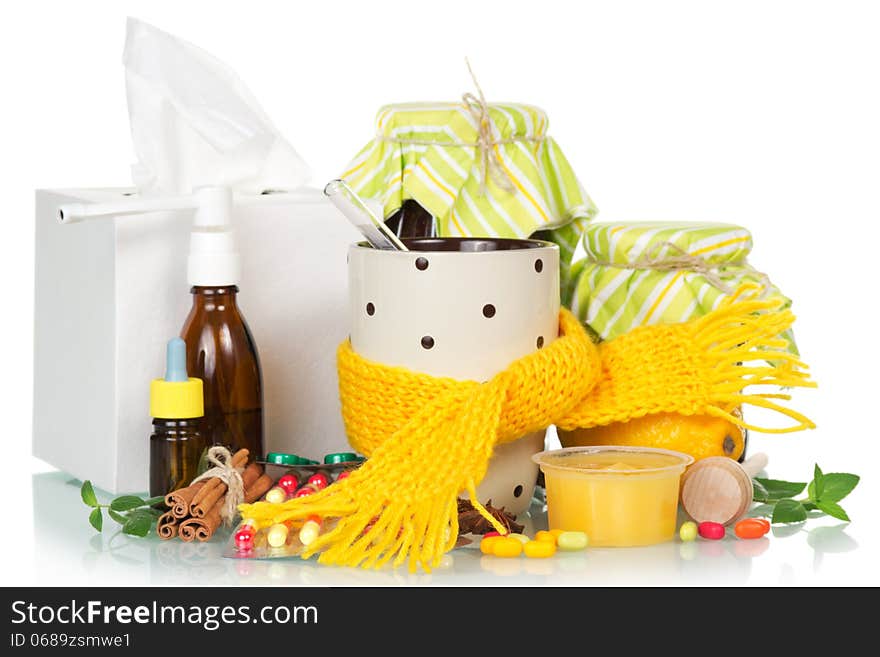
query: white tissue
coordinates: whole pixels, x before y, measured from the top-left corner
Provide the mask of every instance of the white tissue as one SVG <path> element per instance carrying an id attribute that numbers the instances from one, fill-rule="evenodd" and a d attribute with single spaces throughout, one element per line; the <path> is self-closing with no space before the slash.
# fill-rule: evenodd
<path id="1" fill-rule="evenodd" d="M 309 177 L 308 168 L 294 149 L 280 134 L 234 71 L 205 51 L 139 20 L 128 18 L 124 60 L 132 139 L 139 162 L 131 167 L 134 183 L 143 195 L 189 195 L 197 186 L 226 185 L 240 192 L 257 194 L 267 190 L 291 190 L 302 186 Z"/>

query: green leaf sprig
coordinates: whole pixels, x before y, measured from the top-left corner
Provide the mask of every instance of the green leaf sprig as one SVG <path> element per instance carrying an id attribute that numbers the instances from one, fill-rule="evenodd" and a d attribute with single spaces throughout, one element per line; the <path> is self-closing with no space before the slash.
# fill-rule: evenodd
<path id="1" fill-rule="evenodd" d="M 108 504 L 104 505 L 99 503 L 90 480 L 84 480 L 80 491 L 83 503 L 92 509 L 89 515 L 89 522 L 96 531 L 101 532 L 103 528 L 103 509 L 107 509 L 109 517 L 122 526 L 122 532 L 126 534 L 140 537 L 147 536 L 161 512 L 153 507 L 164 500 L 162 496 L 145 499 L 135 495 L 125 495 L 117 497 Z"/>
<path id="2" fill-rule="evenodd" d="M 805 521 L 809 511 L 818 511 L 832 517 L 848 522 L 850 518 L 839 503 L 843 499 L 854 489 L 860 480 L 859 476 L 848 473 L 823 473 L 819 466 L 815 464 L 813 480 L 808 483 L 792 482 L 770 479 L 754 478 L 754 501 L 764 504 L 757 511 L 762 515 L 771 516 L 771 523 L 795 523 Z M 802 493 L 806 487 L 807 498 L 793 499 Z"/>

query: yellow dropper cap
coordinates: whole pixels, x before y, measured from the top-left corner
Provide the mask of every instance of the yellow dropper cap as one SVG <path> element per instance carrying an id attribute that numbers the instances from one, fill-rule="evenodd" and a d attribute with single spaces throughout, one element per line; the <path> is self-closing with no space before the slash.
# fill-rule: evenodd
<path id="1" fill-rule="evenodd" d="M 190 419 L 204 416 L 204 404 L 203 383 L 201 379 L 188 377 L 186 367 L 186 346 L 182 338 L 174 338 L 168 342 L 166 353 L 166 373 L 164 379 L 154 379 L 150 386 L 150 413 L 152 417 L 162 419 Z"/>

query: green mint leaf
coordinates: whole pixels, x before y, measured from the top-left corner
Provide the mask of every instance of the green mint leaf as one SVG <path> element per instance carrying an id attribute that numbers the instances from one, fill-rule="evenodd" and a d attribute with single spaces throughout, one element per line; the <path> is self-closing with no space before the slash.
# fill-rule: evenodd
<path id="1" fill-rule="evenodd" d="M 818 464 L 815 464 L 814 469 L 814 477 L 808 488 L 808 495 L 810 500 L 814 503 L 821 499 L 824 489 L 824 479 L 823 474 Z"/>
<path id="2" fill-rule="evenodd" d="M 123 533 L 130 535 L 142 537 L 148 534 L 152 525 L 152 519 L 149 514 L 133 513 L 129 517 L 122 529 Z"/>
<path id="3" fill-rule="evenodd" d="M 90 523 L 96 531 L 101 532 L 103 524 L 103 517 L 101 509 L 96 507 L 91 512 L 89 516 L 89 521 Z"/>
<path id="4" fill-rule="evenodd" d="M 849 522 L 850 519 L 842 507 L 835 502 L 831 501 L 820 500 L 817 504 L 818 509 L 828 515 L 843 521 Z"/>
<path id="5" fill-rule="evenodd" d="M 774 509 L 771 522 L 774 524 L 781 523 L 796 523 L 806 520 L 807 514 L 806 510 L 800 502 L 789 499 L 783 499 L 778 502 Z"/>
<path id="6" fill-rule="evenodd" d="M 761 502 L 766 502 L 769 498 L 769 492 L 761 483 L 756 480 L 753 480 L 753 495 L 754 501 Z"/>
<path id="7" fill-rule="evenodd" d="M 814 510 L 818 508 L 814 503 L 807 501 L 803 501 L 802 504 L 804 507 L 808 512 Z"/>
<path id="8" fill-rule="evenodd" d="M 98 501 L 92 485 L 89 480 L 85 480 L 82 485 L 80 491 L 82 500 L 86 505 L 94 508 L 98 506 Z"/>
<path id="9" fill-rule="evenodd" d="M 823 489 L 819 499 L 823 502 L 838 502 L 847 496 L 856 486 L 860 480 L 860 476 L 848 473 L 828 473 L 823 475 Z"/>
<path id="10" fill-rule="evenodd" d="M 123 525 L 128 521 L 128 517 L 122 514 L 117 512 L 111 508 L 109 510 L 109 514 L 112 519 L 119 524 Z"/>
<path id="11" fill-rule="evenodd" d="M 132 495 L 119 496 L 111 502 L 110 508 L 116 511 L 126 511 L 144 506 L 145 502 L 142 498 Z"/>
<path id="12" fill-rule="evenodd" d="M 763 502 L 771 502 L 793 497 L 801 493 L 807 485 L 805 483 L 759 478 L 755 478 L 752 483 L 759 485 L 762 490 L 766 492 L 766 496 L 759 496 L 759 490 L 756 486 L 755 490 L 756 496 L 754 501 Z"/>
<path id="13" fill-rule="evenodd" d="M 165 504 L 164 503 L 165 497 L 163 496 L 159 496 L 155 497 L 152 497 L 144 501 L 144 506 L 155 506 L 161 503 Z"/>

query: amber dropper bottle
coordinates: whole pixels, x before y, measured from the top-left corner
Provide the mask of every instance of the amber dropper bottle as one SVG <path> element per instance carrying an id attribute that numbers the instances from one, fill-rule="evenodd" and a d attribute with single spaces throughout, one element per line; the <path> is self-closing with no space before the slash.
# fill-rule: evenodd
<path id="1" fill-rule="evenodd" d="M 232 195 L 227 188 L 201 188 L 199 197 L 200 201 L 195 213 L 188 262 L 188 277 L 193 297 L 192 307 L 182 329 L 181 336 L 186 344 L 188 373 L 203 380 L 204 392 L 204 429 L 208 445 L 222 445 L 233 451 L 247 447 L 252 459 L 264 455 L 262 375 L 257 349 L 251 332 L 237 304 L 238 284 L 240 277 L 240 260 L 235 245 L 232 224 Z"/>
<path id="2" fill-rule="evenodd" d="M 150 410 L 153 417 L 153 432 L 150 439 L 150 497 L 163 496 L 169 492 L 186 486 L 196 477 L 201 456 L 206 447 L 205 438 L 201 431 L 204 406 L 202 381 L 187 375 L 185 345 L 181 338 L 173 338 L 167 345 L 165 378 L 152 380 L 150 391 Z"/>

